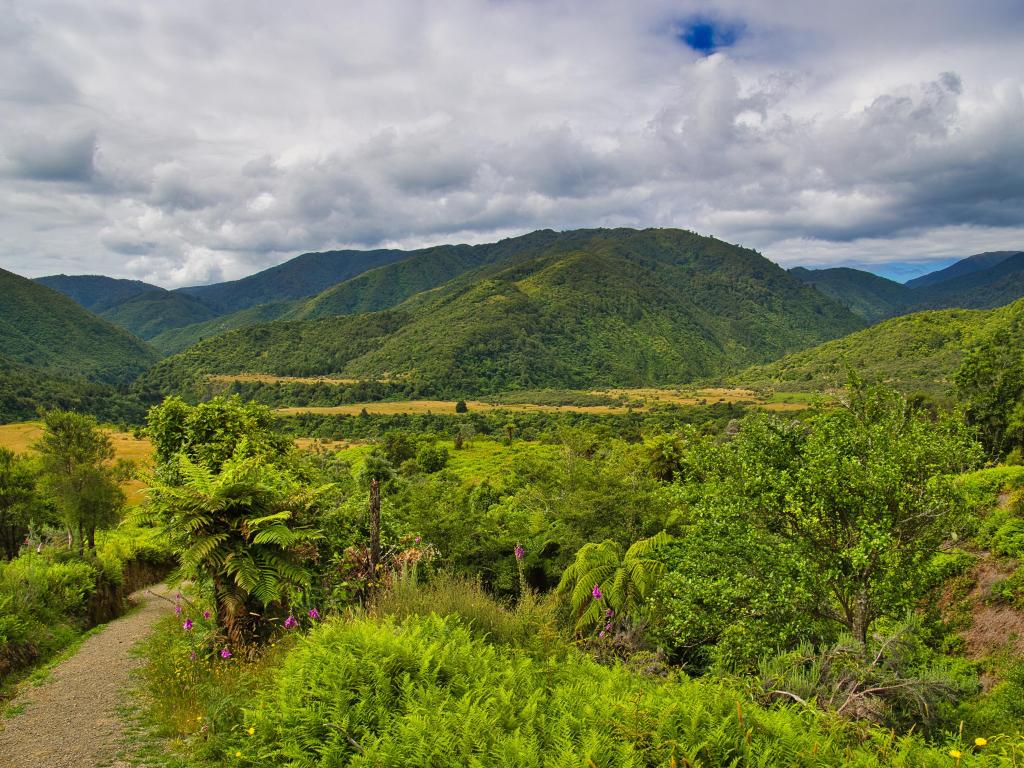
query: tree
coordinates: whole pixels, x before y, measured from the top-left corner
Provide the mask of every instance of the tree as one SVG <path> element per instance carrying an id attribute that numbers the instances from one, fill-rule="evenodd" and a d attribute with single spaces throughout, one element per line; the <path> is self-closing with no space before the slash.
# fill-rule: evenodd
<path id="1" fill-rule="evenodd" d="M 296 515 L 314 505 L 321 490 L 303 491 L 288 473 L 257 456 L 237 456 L 227 459 L 217 471 L 180 453 L 174 460 L 178 465 L 178 482 L 170 483 L 157 478 L 152 480 L 150 518 L 163 522 L 165 534 L 180 560 L 179 576 L 213 586 L 218 625 L 232 644 L 247 645 L 268 635 L 273 615 L 285 613 L 293 593 L 310 585 L 311 576 L 305 564 L 315 552 L 313 544 L 320 536 L 319 532 L 297 523 Z"/>
<path id="2" fill-rule="evenodd" d="M 1004 331 L 969 350 L 954 377 L 958 398 L 965 408 L 965 415 L 969 423 L 976 428 L 987 451 L 994 457 L 1000 457 L 1012 449 L 1024 447 L 1024 360 L 1019 341 Z"/>
<path id="3" fill-rule="evenodd" d="M 560 595 L 569 597 L 572 609 L 577 618 L 575 627 L 578 632 L 590 630 L 605 620 L 609 609 L 619 620 L 634 617 L 665 567 L 653 555 L 671 539 L 664 531 L 650 537 L 636 542 L 625 551 L 616 541 L 608 540 L 598 543 L 588 543 L 577 552 L 575 560 L 565 570 L 557 588 Z"/>
<path id="4" fill-rule="evenodd" d="M 83 552 L 87 544 L 90 550 L 95 550 L 95 533 L 97 529 L 116 525 L 125 499 L 118 485 L 114 469 L 108 464 L 114 459 L 114 450 L 109 436 L 100 429 L 93 417 L 55 409 L 43 413 L 44 434 L 35 446 L 40 455 L 43 483 L 54 500 L 62 521 L 77 543 L 79 552 Z"/>
<path id="5" fill-rule="evenodd" d="M 805 424 L 762 415 L 747 418 L 735 440 L 722 446 L 721 461 L 729 504 L 746 506 L 748 523 L 787 541 L 822 595 L 821 614 L 838 622 L 863 644 L 873 622 L 881 616 L 898 617 L 914 604 L 923 589 L 930 560 L 961 522 L 962 503 L 951 476 L 977 465 L 982 453 L 962 423 L 953 419 L 935 420 L 910 408 L 901 393 L 880 387 L 867 387 L 853 381 L 848 400 L 839 407 L 820 409 Z"/>
<path id="6" fill-rule="evenodd" d="M 255 403 L 245 403 L 236 395 L 230 398 L 218 397 L 192 407 L 176 396 L 166 398 L 163 403 L 150 409 L 147 415 L 146 435 L 153 442 L 157 464 L 173 470 L 177 465 L 171 458 L 182 452 L 192 460 L 217 471 L 226 460 L 236 455 L 261 456 L 276 460 L 284 456 L 292 447 L 291 441 L 278 431 L 276 419 L 271 408 Z"/>
<path id="7" fill-rule="evenodd" d="M 434 444 L 428 444 L 420 448 L 416 458 L 417 463 L 424 472 L 431 474 L 439 471 L 447 465 L 449 459 L 449 455 L 448 451 L 445 447 Z"/>
<path id="8" fill-rule="evenodd" d="M 29 531 L 34 506 L 36 477 L 28 461 L 5 448 L 0 448 L 0 549 L 7 559 L 15 557 L 24 538 Z"/>
<path id="9" fill-rule="evenodd" d="M 464 400 L 460 400 L 456 402 L 455 409 L 455 413 L 460 414 L 467 413 L 469 410 L 467 405 Z"/>

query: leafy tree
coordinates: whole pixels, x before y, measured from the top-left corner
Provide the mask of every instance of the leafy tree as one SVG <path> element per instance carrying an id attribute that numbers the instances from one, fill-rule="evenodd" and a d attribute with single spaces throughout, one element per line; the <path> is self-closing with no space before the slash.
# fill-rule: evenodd
<path id="1" fill-rule="evenodd" d="M 666 532 L 662 532 L 636 542 L 623 552 L 623 548 L 615 541 L 607 540 L 600 543 L 589 543 L 577 552 L 575 560 L 564 572 L 558 587 L 558 593 L 568 597 L 576 618 L 575 629 L 580 632 L 588 631 L 605 620 L 607 610 L 611 610 L 618 619 L 634 618 L 664 569 L 664 565 L 655 557 L 656 551 L 670 540 Z"/>
<path id="2" fill-rule="evenodd" d="M 317 531 L 297 523 L 297 516 L 315 504 L 318 492 L 303 491 L 289 474 L 260 457 L 239 455 L 226 460 L 217 471 L 180 453 L 177 458 L 179 482 L 170 483 L 154 477 L 149 517 L 163 522 L 167 537 L 180 559 L 179 576 L 212 585 L 217 613 L 217 623 L 231 643 L 245 645 L 268 636 L 271 619 L 284 613 L 296 591 L 309 586 L 311 579 L 307 564 L 315 552 L 314 542 L 321 536 Z"/>
<path id="3" fill-rule="evenodd" d="M 961 422 L 952 419 L 934 420 L 909 408 L 902 394 L 882 387 L 867 387 L 853 381 L 848 401 L 840 407 L 820 410 L 804 424 L 765 415 L 748 417 L 735 440 L 723 447 L 722 466 L 727 468 L 727 495 L 748 509 L 748 522 L 789 542 L 809 577 L 830 600 L 822 600 L 821 612 L 844 626 L 863 643 L 873 622 L 881 616 L 899 617 L 921 595 L 929 561 L 960 523 L 964 506 L 950 476 L 976 465 L 981 451 Z"/>
<path id="4" fill-rule="evenodd" d="M 8 560 L 17 555 L 22 540 L 29 531 L 35 498 L 36 481 L 35 474 L 28 461 L 5 448 L 0 448 L 0 550 Z"/>
<path id="5" fill-rule="evenodd" d="M 262 456 L 274 459 L 284 456 L 291 448 L 291 441 L 277 429 L 276 418 L 270 408 L 252 402 L 243 403 L 239 397 L 218 397 L 192 407 L 175 395 L 149 410 L 145 433 L 153 443 L 157 462 L 173 469 L 177 465 L 170 460 L 178 453 L 183 453 L 193 461 L 217 471 L 224 462 L 235 455 Z"/>
<path id="6" fill-rule="evenodd" d="M 455 412 L 460 414 L 465 413 L 469 411 L 467 404 L 464 400 L 460 400 L 456 402 L 455 408 Z"/>
<path id="7" fill-rule="evenodd" d="M 416 446 L 411 436 L 406 432 L 398 430 L 390 430 L 382 436 L 381 446 L 386 457 L 393 466 L 399 466 L 406 461 L 416 456 Z"/>
<path id="8" fill-rule="evenodd" d="M 449 458 L 448 450 L 436 444 L 429 444 L 422 447 L 419 451 L 416 458 L 418 464 L 422 470 L 428 474 L 438 472 L 447 465 Z"/>
<path id="9" fill-rule="evenodd" d="M 1024 357 L 1019 344 L 1008 330 L 1002 330 L 989 339 L 977 345 L 967 353 L 955 376 L 957 395 L 964 407 L 967 421 L 977 428 L 979 435 L 990 455 L 998 457 L 1015 448 L 1024 447 Z"/>
<path id="10" fill-rule="evenodd" d="M 95 550 L 95 533 L 98 528 L 107 528 L 117 523 L 125 499 L 118 485 L 115 470 L 108 464 L 114 459 L 114 450 L 109 436 L 100 429 L 93 417 L 54 409 L 42 413 L 44 432 L 36 446 L 40 456 L 43 483 L 55 502 L 62 521 L 69 532 L 74 535 L 81 553 L 87 544 L 90 550 Z"/>

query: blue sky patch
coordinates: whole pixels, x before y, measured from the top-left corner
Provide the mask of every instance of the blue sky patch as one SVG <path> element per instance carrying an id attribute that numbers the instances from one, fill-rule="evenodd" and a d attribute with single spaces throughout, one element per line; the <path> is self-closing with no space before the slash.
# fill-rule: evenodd
<path id="1" fill-rule="evenodd" d="M 692 49 L 704 55 L 709 55 L 721 49 L 731 47 L 742 37 L 745 27 L 742 22 L 728 23 L 706 17 L 691 17 L 680 24 L 676 35 L 679 40 Z"/>

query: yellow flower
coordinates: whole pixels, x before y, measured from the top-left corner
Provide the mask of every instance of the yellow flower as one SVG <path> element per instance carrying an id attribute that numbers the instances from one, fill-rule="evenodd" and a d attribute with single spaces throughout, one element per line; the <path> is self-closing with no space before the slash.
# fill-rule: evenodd
<path id="1" fill-rule="evenodd" d="M 253 727 L 249 727 L 247 731 L 250 736 L 254 735 L 255 731 L 255 728 Z"/>
<path id="2" fill-rule="evenodd" d="M 958 760 L 962 757 L 962 753 L 956 749 L 951 749 L 948 754 L 952 757 Z"/>
<path id="3" fill-rule="evenodd" d="M 242 753 L 240 751 L 236 751 L 235 756 L 236 758 L 240 758 Z"/>
<path id="4" fill-rule="evenodd" d="M 975 740 L 975 746 L 983 747 L 987 745 L 987 739 L 982 737 L 977 737 Z"/>

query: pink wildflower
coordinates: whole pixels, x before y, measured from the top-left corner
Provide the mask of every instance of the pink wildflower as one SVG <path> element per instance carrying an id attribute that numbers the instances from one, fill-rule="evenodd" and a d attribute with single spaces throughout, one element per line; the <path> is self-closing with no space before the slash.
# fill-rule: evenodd
<path id="1" fill-rule="evenodd" d="M 289 615 L 286 619 L 284 623 L 284 627 L 288 629 L 294 628 L 298 623 L 296 619 L 293 615 Z"/>
<path id="2" fill-rule="evenodd" d="M 221 658 L 226 659 L 231 658 L 232 654 L 228 648 L 224 647 L 220 652 Z"/>
<path id="3" fill-rule="evenodd" d="M 193 627 L 193 623 L 192 621 L 189 617 L 183 624 L 183 629 L 186 631 L 190 631 Z"/>
<path id="4" fill-rule="evenodd" d="M 316 620 L 320 619 L 320 615 L 315 607 L 309 610 L 308 614 L 311 619 Z"/>
<path id="5" fill-rule="evenodd" d="M 602 599 L 603 595 L 600 589 L 598 584 L 595 584 L 592 590 L 592 597 L 596 600 Z"/>

